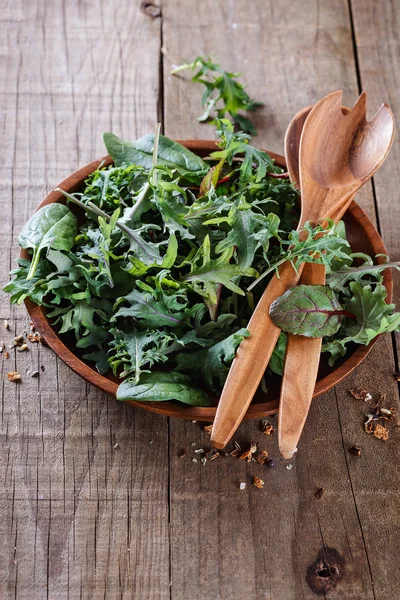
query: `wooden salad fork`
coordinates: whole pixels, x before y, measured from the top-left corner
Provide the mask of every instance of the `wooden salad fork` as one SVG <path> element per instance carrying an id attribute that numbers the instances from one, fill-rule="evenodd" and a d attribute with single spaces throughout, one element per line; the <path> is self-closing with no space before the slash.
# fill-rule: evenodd
<path id="1" fill-rule="evenodd" d="M 322 338 L 310 338 L 289 334 L 288 336 L 281 390 L 278 420 L 278 439 L 280 452 L 284 458 L 292 458 L 296 450 L 309 410 L 318 373 L 322 343 Z M 285 141 L 285 157 L 287 169 L 292 183 L 300 189 L 300 169 L 299 164 L 300 140 L 304 124 L 312 107 L 307 107 L 297 113 L 290 123 L 286 132 Z M 306 263 L 303 270 L 299 283 L 306 285 L 325 285 L 325 265 L 314 263 Z M 332 219 L 336 222 L 340 221 L 341 215 L 332 215 Z M 346 107 L 342 107 L 343 114 L 348 114 L 351 110 Z M 355 196 L 351 195 L 349 205 Z M 299 362 L 302 366 L 299 372 Z"/>
<path id="2" fill-rule="evenodd" d="M 305 122 L 300 144 L 301 213 L 297 230 L 302 230 L 306 221 L 316 223 L 323 218 L 330 218 L 343 210 L 359 187 L 374 174 L 386 157 L 392 142 L 394 131 L 393 115 L 388 107 L 384 104 L 370 123 L 366 119 L 366 94 L 362 93 L 353 109 L 345 116 L 341 110 L 342 92 L 338 91 L 327 95 L 313 107 Z M 299 265 L 296 273 L 290 263 L 286 263 L 279 268 L 279 277 L 273 276 L 255 309 L 248 325 L 250 336 L 241 343 L 228 375 L 216 412 L 211 439 L 214 446 L 220 449 L 227 444 L 243 418 L 265 371 L 280 331 L 272 322 L 269 316 L 270 304 L 288 289 L 296 285 L 300 277 L 303 265 Z"/>

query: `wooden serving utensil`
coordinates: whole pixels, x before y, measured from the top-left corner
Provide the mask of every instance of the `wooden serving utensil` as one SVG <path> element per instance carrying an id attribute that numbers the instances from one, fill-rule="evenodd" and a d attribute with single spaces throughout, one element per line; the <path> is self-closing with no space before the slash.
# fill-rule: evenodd
<path id="1" fill-rule="evenodd" d="M 288 335 L 288 339 L 280 398 L 278 436 L 280 452 L 284 458 L 292 458 L 296 450 L 309 410 L 317 378 L 322 342 L 322 338 L 309 338 L 302 336 Z M 292 181 L 300 181 L 300 168 L 299 164 L 301 129 L 311 109 L 306 109 L 298 114 L 289 125 L 285 140 L 285 150 L 287 165 Z M 325 269 L 323 265 L 308 263 L 304 268 L 300 282 L 307 285 L 325 285 Z M 392 134 L 386 138 L 387 148 L 381 147 L 381 154 L 376 156 L 376 165 L 363 179 L 362 186 L 366 183 L 381 165 L 387 154 L 393 141 L 394 123 L 391 113 L 386 107 L 388 119 L 392 119 Z M 334 221 L 338 222 L 352 201 L 355 194 L 351 194 L 331 216 Z M 343 115 L 349 115 L 350 109 L 341 107 Z M 296 146 L 298 152 L 296 161 Z"/>
<path id="2" fill-rule="evenodd" d="M 388 153 L 394 133 L 393 116 L 389 108 L 384 104 L 370 123 L 366 119 L 366 94 L 362 93 L 352 111 L 344 116 L 341 109 L 342 92 L 338 91 L 328 95 L 315 105 L 308 116 L 304 127 L 300 145 L 301 212 L 298 230 L 302 229 L 306 221 L 317 222 L 324 217 L 329 218 L 341 210 L 343 204 L 380 166 Z M 228 375 L 218 406 L 212 432 L 211 441 L 215 447 L 222 448 L 227 444 L 240 423 L 252 399 L 266 368 L 280 332 L 268 316 L 271 303 L 288 289 L 296 285 L 301 275 L 302 264 L 296 273 L 290 263 L 285 263 L 279 270 L 280 277 L 274 276 L 264 292 L 248 324 L 250 336 L 241 343 Z"/>
<path id="3" fill-rule="evenodd" d="M 322 342 L 322 338 L 310 338 L 288 334 L 287 344 L 281 389 L 278 422 L 278 439 L 280 451 L 283 457 L 288 459 L 293 457 L 307 417 L 312 399 L 318 372 Z M 300 189 L 300 169 L 299 160 L 301 136 L 304 124 L 312 108 L 308 107 L 297 113 L 290 123 L 286 132 L 285 141 L 285 156 L 286 164 L 292 183 Z M 324 265 L 306 262 L 299 283 L 307 285 L 325 285 L 325 269 Z M 332 215 L 332 219 L 336 222 L 340 221 L 341 215 Z M 343 114 L 348 114 L 351 110 L 346 107 L 342 107 Z M 344 207 L 345 211 L 355 195 L 351 195 L 348 204 Z M 300 362 L 302 366 L 300 372 L 298 367 Z"/>

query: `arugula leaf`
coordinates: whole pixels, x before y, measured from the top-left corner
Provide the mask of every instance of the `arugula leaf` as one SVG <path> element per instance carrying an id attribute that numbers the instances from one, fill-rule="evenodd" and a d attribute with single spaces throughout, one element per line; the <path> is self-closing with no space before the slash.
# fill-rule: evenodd
<path id="1" fill-rule="evenodd" d="M 179 372 L 187 373 L 197 381 L 203 381 L 212 389 L 216 391 L 223 387 L 229 370 L 229 367 L 235 355 L 236 349 L 244 338 L 249 336 L 249 333 L 244 327 L 230 336 L 208 348 L 198 351 L 179 354 L 176 358 L 177 365 L 176 368 Z"/>
<path id="2" fill-rule="evenodd" d="M 142 367 L 150 367 L 159 362 L 166 362 L 167 358 L 166 354 L 170 345 L 176 340 L 176 336 L 167 332 L 148 329 L 144 331 L 133 330 L 127 333 L 114 328 L 111 332 L 115 338 L 109 343 L 110 351 L 109 363 L 115 376 L 119 367 L 124 368 L 119 377 L 125 377 L 133 374 L 135 383 L 138 383 L 142 372 L 146 371 Z"/>
<path id="3" fill-rule="evenodd" d="M 347 284 L 351 281 L 364 282 L 364 277 L 374 276 L 380 283 L 383 279 L 381 272 L 388 268 L 395 268 L 400 271 L 400 262 L 388 262 L 374 265 L 372 259 L 364 255 L 363 257 L 367 259 L 362 265 L 355 267 L 345 266 L 338 270 L 330 274 L 327 278 L 327 284 L 336 292 L 341 292 L 347 295 L 349 294 Z M 353 257 L 356 255 L 350 255 Z"/>
<path id="4" fill-rule="evenodd" d="M 245 86 L 236 80 L 241 74 L 228 72 L 221 68 L 219 64 L 214 62 L 209 58 L 198 56 L 192 63 L 188 63 L 175 67 L 170 74 L 176 74 L 186 69 L 197 70 L 193 76 L 191 81 L 201 83 L 206 87 L 202 99 L 202 105 L 204 109 L 204 113 L 197 119 L 200 121 L 206 121 L 210 118 L 210 114 L 212 110 L 216 111 L 219 118 L 222 118 L 226 113 L 230 114 L 233 119 L 243 131 L 252 135 L 256 135 L 256 131 L 254 125 L 245 117 L 239 113 L 240 110 L 253 111 L 262 106 L 264 104 L 251 99 L 245 90 Z"/>
<path id="5" fill-rule="evenodd" d="M 219 128 L 216 132 L 221 141 L 219 145 L 222 149 L 211 153 L 211 157 L 216 159 L 226 161 L 230 166 L 235 156 L 242 153 L 244 156 L 240 169 L 240 181 L 246 182 L 251 180 L 253 172 L 253 164 L 256 164 L 255 179 L 256 184 L 260 182 L 266 177 L 267 170 L 269 172 L 283 173 L 282 169 L 275 166 L 272 158 L 265 152 L 254 147 L 249 144 L 249 136 L 242 133 L 235 134 L 231 123 L 226 119 L 219 119 L 216 124 Z"/>
<path id="6" fill-rule="evenodd" d="M 154 134 L 146 135 L 134 142 L 127 142 L 122 140 L 112 133 L 107 132 L 103 134 L 103 141 L 108 152 L 117 166 L 124 164 L 132 164 L 141 166 L 147 169 L 151 169 L 154 141 Z M 177 170 L 180 174 L 189 177 L 194 174 L 198 177 L 202 177 L 208 168 L 207 164 L 198 156 L 180 144 L 160 134 L 159 140 L 158 155 L 158 163 Z"/>
<path id="7" fill-rule="evenodd" d="M 262 245 L 264 252 L 268 252 L 269 240 L 273 237 L 278 237 L 279 218 L 272 213 L 267 216 L 254 213 L 250 208 L 240 209 L 235 205 L 233 205 L 227 217 L 214 218 L 204 222 L 204 225 L 228 223 L 231 228 L 226 237 L 217 244 L 215 252 L 220 253 L 234 246 L 236 249 L 237 261 L 239 265 L 243 270 L 247 270 L 253 263 L 256 251 Z"/>
<path id="8" fill-rule="evenodd" d="M 86 299 L 78 299 L 72 300 L 73 304 L 70 306 L 57 308 L 47 314 L 48 318 L 55 319 L 54 323 L 61 323 L 59 333 L 65 333 L 73 330 L 78 341 L 81 337 L 89 334 L 91 329 L 96 327 L 94 320 L 96 315 L 105 322 L 109 321 L 109 316 L 102 306 L 95 306 L 94 301 L 89 304 Z"/>
<path id="9" fill-rule="evenodd" d="M 356 321 L 345 319 L 342 327 L 339 332 L 340 337 L 325 343 L 322 348 L 322 352 L 331 352 L 331 357 L 329 363 L 332 365 L 338 356 L 345 356 L 347 344 L 352 342 L 365 345 L 369 344 L 372 339 L 381 333 L 386 332 L 396 331 L 400 329 L 400 312 L 394 312 L 395 308 L 395 304 L 386 304 L 385 300 L 387 296 L 386 288 L 381 284 L 377 284 L 374 289 L 371 285 L 363 285 L 359 282 L 352 281 L 349 285 L 351 297 L 344 299 L 344 308 L 356 316 Z"/>
<path id="10" fill-rule="evenodd" d="M 211 259 L 211 249 L 209 236 L 206 237 L 202 245 L 188 264 L 190 264 L 190 273 L 184 277 L 184 281 L 198 294 L 209 300 L 213 304 L 217 303 L 217 290 L 219 285 L 223 285 L 227 288 L 236 293 L 245 296 L 245 292 L 232 281 L 234 277 L 242 275 L 250 277 L 257 277 L 257 272 L 252 268 L 243 269 L 238 265 L 230 262 L 233 252 L 233 248 L 228 249 L 215 259 Z"/>
<path id="11" fill-rule="evenodd" d="M 185 404 L 196 406 L 209 406 L 210 402 L 206 394 L 201 390 L 194 387 L 189 377 L 176 372 L 161 372 L 143 373 L 139 384 L 136 384 L 134 380 L 128 379 L 122 382 L 117 390 L 117 400 L 122 401 L 163 401 L 176 400 Z"/>
<path id="12" fill-rule="evenodd" d="M 287 240 L 282 240 L 282 246 L 288 246 L 286 250 L 282 249 L 276 260 L 272 261 L 269 267 L 247 288 L 249 292 L 262 280 L 273 271 L 279 272 L 278 269 L 284 262 L 290 261 L 295 270 L 299 264 L 306 262 L 314 262 L 320 264 L 324 264 L 328 273 L 332 270 L 330 266 L 332 260 L 344 257 L 346 260 L 348 256 L 343 249 L 343 245 L 349 245 L 347 241 L 343 240 L 337 232 L 335 228 L 335 224 L 332 220 L 326 219 L 326 227 L 324 224 L 313 227 L 310 222 L 306 222 L 303 229 L 299 231 L 292 231 L 289 235 Z"/>
<path id="13" fill-rule="evenodd" d="M 55 203 L 44 206 L 36 211 L 24 226 L 19 235 L 19 244 L 22 248 L 34 250 L 30 269 L 27 275 L 27 281 L 33 278 L 39 262 L 41 252 L 45 249 L 65 250 L 67 251 L 72 248 L 77 232 L 77 219 L 67 206 L 58 203 Z"/>
<path id="14" fill-rule="evenodd" d="M 340 327 L 344 312 L 334 292 L 326 285 L 299 285 L 290 289 L 272 303 L 269 312 L 271 319 L 276 326 L 286 332 L 307 337 L 316 338 L 333 335 Z"/>
<path id="15" fill-rule="evenodd" d="M 155 284 L 154 288 L 137 280 L 137 284 L 142 291 L 134 289 L 126 296 L 118 301 L 118 304 L 124 301 L 128 302 L 130 306 L 120 308 L 115 314 L 111 320 L 114 321 L 120 317 L 131 317 L 140 322 L 140 325 L 144 327 L 168 327 L 174 329 L 188 323 L 190 318 L 194 316 L 204 309 L 201 304 L 196 304 L 189 308 L 187 295 L 185 290 L 164 289 L 163 284 L 169 271 L 163 270 L 154 278 Z"/>

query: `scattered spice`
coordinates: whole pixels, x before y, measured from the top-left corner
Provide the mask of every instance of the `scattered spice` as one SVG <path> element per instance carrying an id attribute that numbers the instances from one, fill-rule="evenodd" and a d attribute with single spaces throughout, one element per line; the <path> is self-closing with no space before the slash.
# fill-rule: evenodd
<path id="1" fill-rule="evenodd" d="M 264 418 L 261 422 L 261 431 L 266 435 L 270 435 L 273 433 L 274 429 L 270 422 Z"/>
<path id="2" fill-rule="evenodd" d="M 208 434 L 211 434 L 213 426 L 213 424 L 209 424 L 211 425 L 207 425 L 203 427 L 203 431 Z"/>
<path id="3" fill-rule="evenodd" d="M 235 449 L 236 449 L 240 452 L 242 451 L 241 447 L 237 441 L 235 441 L 233 442 Z"/>
<path id="4" fill-rule="evenodd" d="M 15 371 L 13 372 L 11 372 L 7 373 L 7 377 L 9 381 L 13 382 L 21 380 L 21 374 Z"/>
<path id="5" fill-rule="evenodd" d="M 119 443 L 118 442 L 113 445 L 113 449 L 115 449 L 119 448 Z"/>
<path id="6" fill-rule="evenodd" d="M 34 378 L 39 376 L 39 371 L 35 370 L 36 371 L 32 371 L 28 370 L 27 372 L 27 376 L 33 377 Z"/>
<path id="7" fill-rule="evenodd" d="M 294 464 L 292 463 L 288 463 L 290 464 L 287 464 L 285 468 L 287 468 L 285 469 L 289 471 L 293 468 Z"/>
<path id="8" fill-rule="evenodd" d="M 14 336 L 14 341 L 15 345 L 19 346 L 23 345 L 24 341 L 24 337 L 23 335 L 19 335 L 15 337 Z"/>
<path id="9" fill-rule="evenodd" d="M 195 447 L 197 445 L 196 442 L 191 442 L 191 447 Z"/>
<path id="10" fill-rule="evenodd" d="M 203 448 L 198 448 L 200 449 L 195 449 L 195 453 L 197 454 L 202 453 L 204 454 L 205 452 Z"/>
<path id="11" fill-rule="evenodd" d="M 247 460 L 247 462 L 251 462 L 253 455 L 257 452 L 258 448 L 258 447 L 257 443 L 253 442 L 248 450 L 244 451 L 239 458 L 241 460 Z"/>
<path id="12" fill-rule="evenodd" d="M 261 450 L 256 458 L 256 461 L 260 464 L 265 464 L 269 456 L 268 451 L 264 450 Z"/>
<path id="13" fill-rule="evenodd" d="M 238 457 L 240 453 L 240 451 L 239 450 L 235 448 L 234 450 L 229 453 L 230 455 L 230 456 L 234 457 Z"/>
<path id="14" fill-rule="evenodd" d="M 192 461 L 192 462 L 197 463 L 197 461 L 198 463 L 197 458 L 193 458 Z"/>
<path id="15" fill-rule="evenodd" d="M 258 488 L 261 489 L 264 487 L 264 481 L 260 478 L 256 476 L 254 476 L 253 479 L 253 485 Z"/>
<path id="16" fill-rule="evenodd" d="M 8 359 L 9 359 L 10 355 L 10 354 L 7 350 L 4 354 L 5 358 Z"/>
<path id="17" fill-rule="evenodd" d="M 202 456 L 200 459 L 200 461 L 204 467 L 205 464 L 206 466 L 207 460 L 206 456 Z"/>
<path id="18" fill-rule="evenodd" d="M 389 431 L 380 421 L 384 423 L 395 416 L 395 410 L 391 408 L 382 407 L 381 404 L 385 399 L 385 395 L 381 395 L 373 411 L 365 415 L 366 419 L 364 426 L 366 432 L 373 435 L 375 437 L 387 441 L 389 436 Z"/>
<path id="19" fill-rule="evenodd" d="M 30 321 L 29 324 L 29 328 L 30 326 L 31 331 L 35 331 L 36 328 L 34 323 L 32 322 L 34 321 Z"/>
<path id="20" fill-rule="evenodd" d="M 384 441 L 387 441 L 389 436 L 389 430 L 385 427 L 384 427 L 379 423 L 377 423 L 374 428 L 373 433 L 374 437 L 375 437 Z"/>
<path id="21" fill-rule="evenodd" d="M 212 461 L 218 458 L 218 457 L 220 453 L 215 449 L 213 449 L 207 453 L 206 456 L 206 460 L 208 461 Z"/>
<path id="22" fill-rule="evenodd" d="M 9 322 L 6 320 L 4 320 L 3 324 L 5 329 L 8 330 L 10 329 Z"/>
<path id="23" fill-rule="evenodd" d="M 353 455 L 358 457 L 361 456 L 361 447 L 355 445 L 349 448 L 349 453 Z"/>
<path id="24" fill-rule="evenodd" d="M 365 389 L 360 388 L 356 388 L 352 390 L 348 390 L 348 391 L 355 399 L 359 400 L 368 401 L 372 399 L 372 395 Z"/>
<path id="25" fill-rule="evenodd" d="M 17 351 L 21 352 L 28 351 L 29 349 L 26 343 L 25 343 L 21 345 L 17 345 Z"/>
<path id="26" fill-rule="evenodd" d="M 321 486 L 314 494 L 318 501 L 319 500 L 321 499 L 324 493 L 324 490 Z"/>
<path id="27" fill-rule="evenodd" d="M 241 489 L 239 490 L 243 490 L 246 489 L 247 485 L 245 482 L 240 482 L 239 488 Z"/>
<path id="28" fill-rule="evenodd" d="M 42 338 L 39 332 L 34 332 L 36 333 L 29 333 L 27 336 L 28 340 L 32 343 L 39 343 L 42 339 Z"/>

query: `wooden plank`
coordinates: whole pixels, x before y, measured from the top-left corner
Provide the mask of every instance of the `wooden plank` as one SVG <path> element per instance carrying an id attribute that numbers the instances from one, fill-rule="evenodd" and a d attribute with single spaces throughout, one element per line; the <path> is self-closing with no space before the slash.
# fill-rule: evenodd
<path id="1" fill-rule="evenodd" d="M 368 459 L 375 465 L 398 450 L 398 439 L 392 439 L 387 445 L 363 433 L 362 424 L 365 406 L 353 401 L 346 390 L 367 381 L 375 393 L 385 390 L 393 403 L 397 403 L 397 387 L 391 376 L 394 367 L 390 336 L 379 341 L 370 358 L 348 381 L 313 404 L 298 455 L 291 470 L 286 470 L 287 463 L 279 459 L 275 437 L 264 439 L 263 444 L 277 463 L 274 469 L 221 457 L 206 466 L 191 461 L 196 457 L 192 443 L 201 448 L 209 444 L 198 425 L 171 420 L 171 468 L 170 483 L 172 594 L 174 598 L 233 598 L 293 600 L 316 597 L 305 579 L 320 552 L 328 559 L 330 548 L 337 551 L 343 578 L 329 594 L 329 598 L 388 598 L 399 583 L 396 573 L 387 574 L 387 583 L 378 577 L 381 595 L 374 594 L 375 566 L 386 557 L 381 545 L 388 541 L 387 554 L 394 560 L 394 535 L 388 533 L 396 522 L 392 507 L 383 536 L 379 534 L 372 504 L 379 485 L 385 490 L 385 507 L 388 511 L 391 495 L 391 483 L 379 469 L 369 470 Z M 169 72 L 172 65 L 192 59 L 199 54 L 216 56 L 227 70 L 242 71 L 251 96 L 266 103 L 257 120 L 259 132 L 256 144 L 282 153 L 285 128 L 294 113 L 334 89 L 344 88 L 344 103 L 351 105 L 359 94 L 350 19 L 347 2 L 295 2 L 256 1 L 245 5 L 238 1 L 217 4 L 211 1 L 177 0 L 163 8 L 165 107 L 166 134 L 176 138 L 213 137 L 212 129 L 195 121 L 200 111 L 201 89 L 187 82 L 188 76 L 172 77 Z M 261 436 L 257 423 L 245 423 L 239 430 L 237 439 L 245 446 Z M 370 185 L 358 195 L 358 202 L 374 217 L 373 198 Z M 359 442 L 363 448 L 363 457 L 358 459 L 348 454 L 349 445 Z M 251 484 L 254 473 L 266 481 L 264 490 L 255 489 Z M 321 487 L 325 490 L 320 501 L 313 494 Z M 178 459 L 181 449 L 187 449 L 187 456 Z M 361 498 L 368 498 L 360 515 Z M 239 490 L 240 481 L 248 484 L 245 490 Z"/>
<path id="2" fill-rule="evenodd" d="M 25 599 L 66 598 L 169 598 L 168 493 L 168 435 L 166 419 L 121 406 L 80 379 L 42 345 L 2 361 L 0 463 L 0 597 Z M 3 283 L 17 253 L 16 233 L 45 194 L 72 171 L 105 153 L 100 133 L 108 129 L 132 138 L 154 129 L 159 101 L 160 20 L 142 12 L 139 0 L 131 2 L 65 3 L 36 1 L 27 4 L 19 1 L 7 5 L 2 14 L 3 35 L 0 62 L 3 153 L 0 169 L 2 226 L 0 231 L 3 254 L 0 277 Z M 11 332 L 2 329 L 0 337 L 8 342 L 29 325 L 24 308 L 10 308 L 7 296 L 1 293 L 0 317 L 10 319 Z M 9 382 L 4 375 L 16 367 L 24 378 L 20 386 Z M 41 372 L 37 380 L 26 375 L 26 370 L 33 367 Z"/>
<path id="3" fill-rule="evenodd" d="M 400 81 L 400 61 L 399 57 L 400 43 L 397 33 L 400 20 L 400 7 L 398 2 L 392 1 L 375 3 L 370 0 L 365 1 L 355 0 L 351 3 L 357 47 L 359 74 L 361 85 L 368 93 L 369 113 L 371 118 L 382 102 L 386 102 L 390 105 L 398 125 L 400 117 L 400 100 L 397 93 Z M 398 166 L 400 159 L 400 143 L 397 135 L 388 159 L 374 178 L 376 201 L 379 212 L 379 224 L 380 230 L 392 260 L 400 260 L 400 245 L 397 227 L 400 217 L 400 206 L 398 200 L 398 190 L 400 183 L 400 174 Z M 400 287 L 398 275 L 395 279 L 395 297 L 399 298 Z M 399 353 L 399 345 L 400 339 L 397 335 L 397 348 Z"/>

